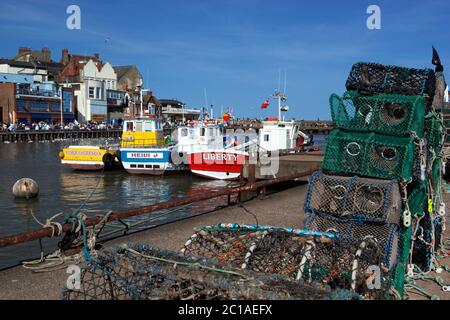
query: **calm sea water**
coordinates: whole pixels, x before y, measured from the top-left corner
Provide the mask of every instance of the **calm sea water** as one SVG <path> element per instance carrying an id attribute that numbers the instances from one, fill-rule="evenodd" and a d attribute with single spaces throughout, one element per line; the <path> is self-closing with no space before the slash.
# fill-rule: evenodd
<path id="1" fill-rule="evenodd" d="M 189 174 L 158 177 L 139 175 L 131 175 L 121 170 L 101 172 L 74 172 L 61 166 L 58 153 L 65 142 L 44 142 L 42 143 L 22 143 L 0 144 L 0 237 L 40 228 L 39 224 L 30 216 L 31 212 L 42 222 L 60 212 L 68 213 L 76 210 L 91 193 L 95 187 L 95 192 L 83 209 L 84 213 L 89 216 L 104 214 L 109 211 L 115 211 L 139 207 L 198 193 L 210 188 L 226 186 L 227 182 L 203 180 Z M 141 227 L 147 227 L 190 216 L 207 211 L 222 203 L 214 201 L 188 206 L 174 210 L 150 214 L 127 222 L 137 224 Z M 14 265 L 25 259 L 33 258 L 39 256 L 40 250 L 38 241 L 5 248 L 0 248 L 0 269 Z M 15 199 L 12 194 L 12 187 L 17 180 L 24 177 L 33 178 L 39 185 L 39 197 L 28 201 Z M 56 250 L 57 239 L 44 239 L 43 244 L 46 252 Z M 314 142 L 320 146 L 324 144 L 325 138 L 317 135 Z"/>

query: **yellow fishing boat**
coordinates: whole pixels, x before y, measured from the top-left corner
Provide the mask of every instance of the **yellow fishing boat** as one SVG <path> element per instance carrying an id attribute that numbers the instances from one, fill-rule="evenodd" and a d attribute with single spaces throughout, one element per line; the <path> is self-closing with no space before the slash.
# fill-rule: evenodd
<path id="1" fill-rule="evenodd" d="M 101 170 L 104 168 L 109 169 L 121 164 L 118 158 L 119 153 L 117 149 L 111 148 L 107 146 L 71 146 L 62 149 L 59 154 L 60 159 L 63 166 L 75 170 Z"/>

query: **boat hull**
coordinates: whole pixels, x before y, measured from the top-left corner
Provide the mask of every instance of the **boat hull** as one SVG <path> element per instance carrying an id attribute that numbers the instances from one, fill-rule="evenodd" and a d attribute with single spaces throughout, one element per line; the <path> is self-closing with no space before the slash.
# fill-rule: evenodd
<path id="1" fill-rule="evenodd" d="M 70 146 L 61 150 L 59 156 L 61 160 L 61 164 L 65 167 L 74 170 L 83 170 L 92 171 L 112 168 L 116 166 L 118 162 L 117 157 L 117 150 L 107 150 L 103 148 L 99 147 L 91 146 Z"/>
<path id="2" fill-rule="evenodd" d="M 248 156 L 243 153 L 219 151 L 204 151 L 202 152 L 197 152 L 189 154 L 189 167 L 192 173 L 205 178 L 224 180 L 231 180 L 239 178 L 244 164 Z"/>
<path id="3" fill-rule="evenodd" d="M 126 171 L 131 174 L 138 174 L 161 175 L 169 173 L 174 173 L 187 170 L 187 167 L 174 165 L 171 161 L 171 154 L 170 150 L 163 148 L 122 148 L 120 152 L 122 164 Z"/>
<path id="4" fill-rule="evenodd" d="M 91 171 L 95 171 L 102 170 L 105 166 L 103 162 L 96 162 L 88 161 L 84 162 L 78 161 L 66 161 L 62 160 L 62 163 L 63 167 L 74 170 Z"/>

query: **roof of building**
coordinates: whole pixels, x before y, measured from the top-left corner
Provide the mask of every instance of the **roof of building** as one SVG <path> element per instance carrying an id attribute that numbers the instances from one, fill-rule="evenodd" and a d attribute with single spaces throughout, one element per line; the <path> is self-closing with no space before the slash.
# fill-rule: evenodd
<path id="1" fill-rule="evenodd" d="M 116 72 L 118 81 L 131 70 L 134 69 L 136 69 L 140 76 L 140 73 L 137 67 L 138 66 L 132 65 L 127 65 L 125 66 L 113 66 L 114 71 Z"/>
<path id="2" fill-rule="evenodd" d="M 6 64 L 15 67 L 28 68 L 47 69 L 47 67 L 45 65 L 41 64 L 28 62 L 22 61 L 17 61 L 10 59 L 0 58 L 0 64 Z"/>
<path id="3" fill-rule="evenodd" d="M 184 103 L 182 101 L 175 99 L 160 99 L 161 104 L 166 105 L 183 105 Z"/>
<path id="4" fill-rule="evenodd" d="M 67 80 L 74 81 L 79 81 L 80 72 L 89 61 L 92 60 L 96 66 L 99 72 L 103 66 L 102 60 L 100 61 L 98 56 L 69 55 L 69 61 L 61 70 L 59 74 L 58 79 L 61 83 Z"/>

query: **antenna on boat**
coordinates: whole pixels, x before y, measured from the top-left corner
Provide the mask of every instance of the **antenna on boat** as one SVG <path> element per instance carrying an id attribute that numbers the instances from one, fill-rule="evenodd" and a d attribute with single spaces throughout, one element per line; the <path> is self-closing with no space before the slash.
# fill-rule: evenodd
<path id="1" fill-rule="evenodd" d="M 277 89 L 278 87 L 278 92 L 280 92 L 281 82 L 281 69 L 280 67 L 279 72 L 278 86 Z"/>
<path id="2" fill-rule="evenodd" d="M 204 88 L 204 94 L 205 104 L 204 111 L 205 109 L 208 113 L 208 109 L 207 96 L 206 88 Z"/>
<path id="3" fill-rule="evenodd" d="M 284 75 L 284 86 L 283 95 L 286 95 L 287 77 L 287 71 L 285 68 L 284 72 L 285 70 Z"/>

